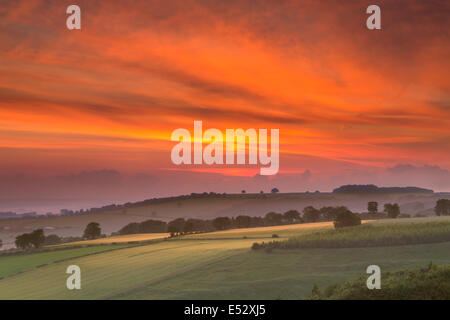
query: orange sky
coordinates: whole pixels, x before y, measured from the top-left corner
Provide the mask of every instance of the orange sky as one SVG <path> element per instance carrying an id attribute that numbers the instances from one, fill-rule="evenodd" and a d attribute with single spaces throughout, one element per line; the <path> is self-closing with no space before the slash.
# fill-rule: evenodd
<path id="1" fill-rule="evenodd" d="M 449 4 L 444 1 L 377 1 L 382 10 L 382 31 L 368 31 L 365 26 L 367 1 L 260 1 L 249 0 L 159 1 L 86 1 L 1 0 L 0 9 L 0 172 L 50 175 L 91 170 L 111 169 L 131 173 L 177 169 L 170 161 L 171 132 L 179 127 L 193 130 L 193 120 L 202 120 L 205 128 L 280 128 L 281 173 L 298 172 L 311 168 L 310 162 L 301 162 L 308 155 L 325 162 L 312 168 L 313 172 L 342 171 L 342 163 L 384 168 L 402 163 L 417 165 L 434 165 L 450 170 L 450 79 Z M 75 3 L 82 8 L 82 31 L 68 31 L 65 26 L 65 7 Z M 240 172 L 235 168 L 219 171 L 234 176 Z"/>

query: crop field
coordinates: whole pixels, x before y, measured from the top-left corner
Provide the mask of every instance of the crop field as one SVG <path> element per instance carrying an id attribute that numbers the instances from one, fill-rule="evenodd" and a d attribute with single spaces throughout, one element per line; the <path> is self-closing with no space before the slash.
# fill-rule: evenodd
<path id="1" fill-rule="evenodd" d="M 446 220 L 440 219 L 441 221 L 422 220 L 421 222 L 399 223 L 371 223 L 355 227 L 344 228 L 336 230 L 332 229 L 326 230 L 322 230 L 293 237 L 287 240 L 281 241 L 274 241 L 262 244 L 263 248 L 291 249 L 306 248 L 341 248 L 364 247 L 404 245 L 445 242 L 450 240 L 450 220 Z"/>
<path id="2" fill-rule="evenodd" d="M 275 234 L 281 237 L 289 237 L 304 233 L 313 230 L 332 228 L 334 224 L 331 222 L 321 222 L 317 223 L 294 224 L 290 225 L 274 226 L 251 228 L 246 228 L 234 229 L 204 233 L 185 235 L 182 238 L 191 239 L 234 239 L 246 237 L 249 238 L 271 238 L 273 234 Z"/>
<path id="3" fill-rule="evenodd" d="M 183 236 L 159 241 L 153 243 L 104 245 L 63 249 L 47 252 L 0 257 L 0 267 L 3 277 L 0 281 L 0 299 L 287 299 L 307 299 L 315 283 L 323 289 L 331 284 L 345 282 L 365 275 L 367 266 L 373 264 L 380 265 L 382 272 L 399 270 L 404 268 L 415 269 L 425 267 L 431 262 L 444 265 L 450 264 L 450 242 L 396 246 L 357 248 L 321 248 L 286 250 L 275 250 L 269 253 L 262 250 L 251 250 L 252 243 L 266 241 L 273 234 L 277 234 L 282 238 L 308 236 L 312 234 L 331 231 L 331 223 L 309 224 L 233 230 Z M 429 218 L 425 219 L 404 219 L 393 222 L 385 221 L 368 222 L 360 228 L 383 226 L 407 226 L 412 224 L 421 226 L 446 219 Z M 68 265 L 78 265 L 81 269 L 81 290 L 67 290 L 66 285 Z M 137 239 L 143 235 L 134 235 Z"/>
<path id="4" fill-rule="evenodd" d="M 91 240 L 87 240 L 65 243 L 57 246 L 78 245 L 87 245 L 104 244 L 121 243 L 134 242 L 138 242 L 159 239 L 163 239 L 168 237 L 171 235 L 168 233 L 148 233 L 144 234 L 135 234 L 115 236 L 108 237 Z"/>

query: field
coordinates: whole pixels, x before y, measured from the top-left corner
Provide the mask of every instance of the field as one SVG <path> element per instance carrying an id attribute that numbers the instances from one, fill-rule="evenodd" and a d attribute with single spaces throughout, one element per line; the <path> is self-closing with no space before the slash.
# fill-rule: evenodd
<path id="1" fill-rule="evenodd" d="M 104 244 L 128 243 L 129 242 L 138 242 L 151 240 L 162 239 L 169 237 L 171 235 L 168 233 L 149 233 L 145 234 L 136 234 L 126 235 L 114 236 L 102 238 L 91 240 L 87 240 L 65 243 L 57 246 L 87 245 Z"/>
<path id="2" fill-rule="evenodd" d="M 450 264 L 450 242 L 396 246 L 361 248 L 275 250 L 269 253 L 249 249 L 254 242 L 266 241 L 275 233 L 282 238 L 306 235 L 316 232 L 329 232 L 330 225 L 318 223 L 275 227 L 231 230 L 204 234 L 197 234 L 158 241 L 152 243 L 91 246 L 74 249 L 69 248 L 50 252 L 0 257 L 0 269 L 4 273 L 0 283 L 0 299 L 215 299 L 307 299 L 315 283 L 323 289 L 332 283 L 340 283 L 364 276 L 366 267 L 371 264 L 380 265 L 382 272 L 399 270 L 405 268 L 414 269 L 426 267 L 431 262 L 438 264 Z M 80 266 L 82 275 L 82 290 L 66 290 L 66 267 L 73 264 Z M 425 224 L 435 221 L 450 222 L 449 218 L 428 218 L 424 219 L 407 219 L 370 222 L 365 225 Z M 21 273 L 14 274 L 20 268 Z"/>
<path id="3" fill-rule="evenodd" d="M 260 244 L 260 248 L 283 249 L 314 248 L 343 248 L 366 247 L 406 245 L 445 242 L 450 241 L 450 220 L 445 217 L 440 218 L 433 218 L 405 219 L 401 222 L 393 223 L 383 223 L 379 221 L 361 226 L 344 228 L 336 230 L 331 229 L 321 232 L 306 233 L 299 236 L 296 236 L 284 241 L 273 241 Z"/>

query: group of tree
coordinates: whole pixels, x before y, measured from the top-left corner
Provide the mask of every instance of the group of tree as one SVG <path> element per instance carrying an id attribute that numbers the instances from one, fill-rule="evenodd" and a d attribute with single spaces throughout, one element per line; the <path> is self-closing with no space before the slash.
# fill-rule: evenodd
<path id="1" fill-rule="evenodd" d="M 384 204 L 384 211 L 388 216 L 390 218 L 397 218 L 400 214 L 400 209 L 398 204 L 397 203 L 391 204 L 392 203 L 388 203 Z"/>
<path id="2" fill-rule="evenodd" d="M 162 233 L 166 232 L 167 227 L 167 223 L 162 221 L 150 219 L 139 223 L 133 222 L 135 223 L 130 223 L 118 231 L 118 234 L 124 235 L 126 234 L 149 233 Z"/>
<path id="3" fill-rule="evenodd" d="M 379 187 L 370 183 L 369 185 L 344 185 L 337 188 L 333 190 L 333 193 L 376 193 L 380 194 L 395 193 L 433 193 L 433 190 L 416 187 Z"/>
<path id="4" fill-rule="evenodd" d="M 320 208 L 322 209 L 317 209 L 312 206 L 308 206 L 303 209 L 303 220 L 306 222 L 330 221 L 334 221 L 340 213 L 349 211 L 348 207 L 342 206 L 335 206 L 337 207 L 327 206 Z"/>
<path id="5" fill-rule="evenodd" d="M 212 220 L 190 219 L 179 218 L 169 222 L 167 225 L 167 232 L 173 236 L 185 233 L 200 232 L 205 232 L 238 228 L 248 228 L 255 227 L 279 225 L 297 223 L 303 222 L 299 212 L 295 210 L 290 210 L 284 213 L 269 212 L 264 217 L 241 215 L 234 217 L 218 217 Z"/>
<path id="6" fill-rule="evenodd" d="M 350 212 L 349 209 L 343 206 L 331 207 L 324 207 L 317 209 L 312 206 L 304 207 L 302 214 L 296 210 L 290 210 L 283 213 L 271 212 L 267 213 L 264 217 L 242 215 L 235 217 L 218 217 L 212 220 L 192 219 L 185 220 L 184 218 L 179 218 L 169 222 L 166 229 L 172 236 L 194 232 L 206 232 L 220 230 L 224 230 L 236 228 L 247 228 L 269 226 L 283 225 L 308 222 L 329 221 L 334 221 L 340 214 Z"/>
<path id="7" fill-rule="evenodd" d="M 16 237 L 15 243 L 16 247 L 25 250 L 32 248 L 37 248 L 41 247 L 44 243 L 45 239 L 45 237 L 43 229 L 39 229 L 35 230 L 30 233 L 25 233 L 20 235 Z"/>
<path id="8" fill-rule="evenodd" d="M 450 200 L 448 199 L 439 199 L 436 203 L 436 205 L 434 209 L 436 214 L 436 215 L 440 216 L 443 215 L 447 216 L 450 215 Z"/>
<path id="9" fill-rule="evenodd" d="M 384 208 L 383 212 L 386 213 L 389 218 L 397 218 L 400 214 L 400 208 L 398 204 L 396 203 L 386 203 L 385 205 L 384 203 Z M 368 204 L 367 209 L 369 214 L 373 215 L 378 214 L 378 202 L 374 201 L 369 201 Z"/>

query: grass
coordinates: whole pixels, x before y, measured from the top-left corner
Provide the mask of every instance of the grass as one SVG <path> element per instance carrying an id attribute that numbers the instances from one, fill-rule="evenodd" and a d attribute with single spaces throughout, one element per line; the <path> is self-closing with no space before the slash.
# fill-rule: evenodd
<path id="1" fill-rule="evenodd" d="M 333 224 L 332 222 L 321 222 L 317 223 L 295 224 L 290 225 L 274 226 L 250 228 L 246 228 L 234 229 L 205 233 L 186 235 L 182 237 L 186 239 L 236 239 L 245 237 L 252 238 L 270 238 L 275 233 L 282 237 L 291 237 L 310 230 L 314 230 L 322 228 L 332 228 Z"/>
<path id="2" fill-rule="evenodd" d="M 367 265 L 375 264 L 381 267 L 382 273 L 404 269 L 416 269 L 428 265 L 430 261 L 439 264 L 450 264 L 450 242 L 381 247 L 328 249 L 276 250 L 271 253 L 249 250 L 255 239 L 263 240 L 275 233 L 281 236 L 308 236 L 317 232 L 330 232 L 329 226 L 318 223 L 253 229 L 241 229 L 205 234 L 191 235 L 137 246 L 117 245 L 98 246 L 76 249 L 65 249 L 26 255 L 0 257 L 0 270 L 10 270 L 8 276 L 0 280 L 0 299 L 234 299 L 307 299 L 315 283 L 323 289 L 332 283 L 342 283 L 365 275 Z M 66 290 L 66 267 L 73 264 L 81 266 L 81 290 Z M 407 226 L 411 223 L 395 221 L 391 224 L 377 221 L 367 225 L 375 226 Z M 89 251 L 113 248 L 117 249 L 89 255 Z M 214 240 L 195 238 L 199 236 L 207 236 Z M 228 234 L 231 238 L 223 239 Z M 23 272 L 14 275 L 19 270 Z"/>
<path id="3" fill-rule="evenodd" d="M 147 233 L 143 234 L 135 234 L 115 236 L 108 237 L 91 240 L 87 240 L 65 243 L 57 246 L 78 245 L 87 245 L 104 244 L 121 243 L 134 242 L 138 242 L 159 239 L 163 239 L 168 237 L 171 235 L 168 233 Z"/>
<path id="4" fill-rule="evenodd" d="M 220 260 L 236 253 L 248 250 L 252 240 L 210 241 L 187 241 L 166 241 L 143 246 L 139 246 L 106 252 L 101 254 L 75 258 L 69 261 L 50 264 L 42 268 L 34 269 L 0 280 L 0 299 L 103 299 L 123 296 L 129 291 L 175 276 L 211 262 Z M 72 264 L 78 265 L 81 269 L 82 275 L 82 289 L 71 291 L 66 288 L 67 275 L 65 273 L 67 266 Z"/>
<path id="5" fill-rule="evenodd" d="M 2 278 L 26 271 L 32 270 L 37 267 L 46 265 L 60 261 L 103 252 L 125 247 L 124 245 L 113 245 L 109 246 L 100 246 L 77 248 L 62 250 L 56 250 L 45 252 L 39 252 L 27 254 L 19 254 L 0 257 L 0 278 Z"/>
<path id="6" fill-rule="evenodd" d="M 256 251 L 248 251 L 205 265 L 201 265 L 192 270 L 167 279 L 131 290 L 120 296 L 111 297 L 117 299 L 242 299 L 308 299 L 315 283 L 322 288 L 335 283 L 340 283 L 363 276 L 367 278 L 366 269 L 368 265 L 375 264 L 380 266 L 382 273 L 402 269 L 416 269 L 428 265 L 430 261 L 441 264 L 450 264 L 450 243 L 440 243 L 403 247 L 336 249 L 308 249 L 292 251 L 277 251 L 270 254 Z"/>
<path id="7" fill-rule="evenodd" d="M 287 240 L 279 241 L 272 241 L 254 245 L 254 249 L 289 249 L 312 248 L 344 248 L 365 247 L 384 246 L 407 245 L 443 242 L 450 241 L 450 221 L 428 222 L 416 222 L 406 223 L 371 223 L 359 226 L 336 229 L 322 230 L 293 237 Z"/>

